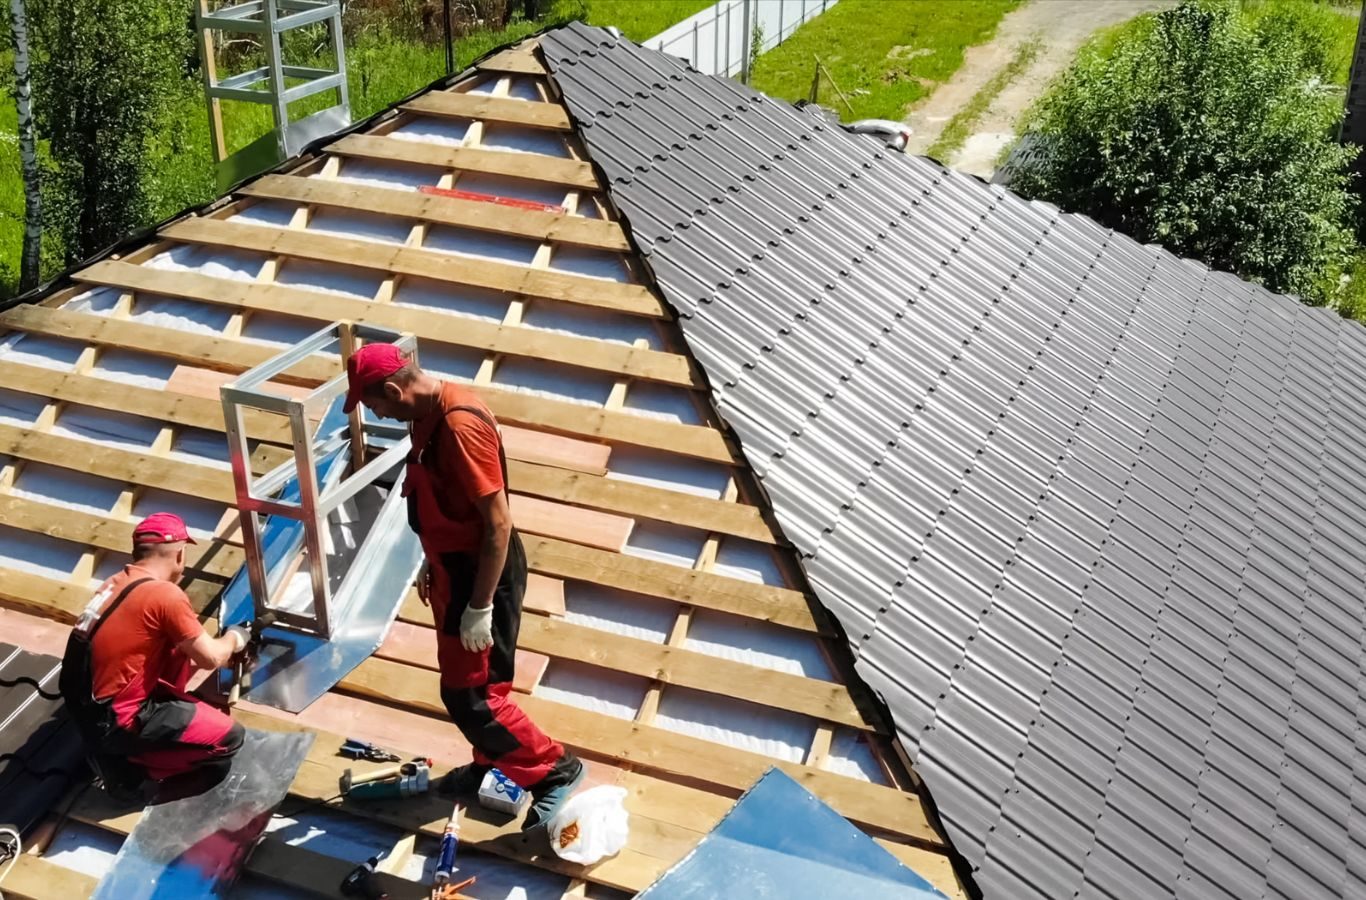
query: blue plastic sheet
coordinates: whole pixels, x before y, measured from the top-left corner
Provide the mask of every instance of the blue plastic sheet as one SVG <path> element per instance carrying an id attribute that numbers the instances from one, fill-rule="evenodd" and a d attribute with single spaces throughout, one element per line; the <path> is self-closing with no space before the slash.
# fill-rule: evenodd
<path id="1" fill-rule="evenodd" d="M 772 898 L 784 900 L 829 900 L 840 896 L 884 900 L 948 900 L 938 890 L 780 770 L 770 769 L 737 803 L 691 853 L 638 896 L 643 900 L 711 900 L 718 897 Z"/>

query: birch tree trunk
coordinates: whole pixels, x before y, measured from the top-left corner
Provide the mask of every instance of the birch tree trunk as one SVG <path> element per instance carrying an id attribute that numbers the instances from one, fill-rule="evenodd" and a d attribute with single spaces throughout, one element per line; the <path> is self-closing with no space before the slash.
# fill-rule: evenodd
<path id="1" fill-rule="evenodd" d="M 28 24 L 24 0 L 10 0 L 15 55 L 16 99 L 18 122 L 18 137 L 25 196 L 25 226 L 21 260 L 20 293 L 36 287 L 40 278 L 42 219 L 39 167 L 31 101 Z"/>

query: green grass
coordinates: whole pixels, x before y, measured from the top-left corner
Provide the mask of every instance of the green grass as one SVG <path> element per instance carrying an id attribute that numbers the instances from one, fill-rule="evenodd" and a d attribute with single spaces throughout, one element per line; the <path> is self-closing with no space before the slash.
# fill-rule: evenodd
<path id="1" fill-rule="evenodd" d="M 849 99 L 852 111 L 846 107 L 823 78 L 819 101 L 837 110 L 849 120 L 864 118 L 904 119 L 909 107 L 951 76 L 962 65 L 964 49 L 990 39 L 1002 15 L 1019 4 L 1019 0 L 844 0 L 797 30 L 788 41 L 758 58 L 752 74 L 752 86 L 773 96 L 796 102 L 810 95 L 817 55 L 840 89 Z"/>
<path id="2" fill-rule="evenodd" d="M 172 100 L 163 127 L 148 141 L 150 193 L 154 198 L 154 221 L 164 219 L 184 209 L 211 201 L 218 193 L 211 155 L 207 113 L 198 74 L 184 82 L 180 95 Z M 424 44 L 366 30 L 347 47 L 348 83 L 353 120 L 363 120 L 445 75 L 445 47 L 440 41 Z M 495 48 L 558 24 L 582 17 L 591 24 L 615 26 L 631 39 L 645 40 L 709 5 L 711 0 L 554 0 L 539 21 L 514 20 L 506 29 L 460 35 L 455 44 L 456 72 Z M 0 297 L 12 296 L 17 281 L 23 229 L 24 201 L 16 135 L 17 112 L 8 91 L 0 90 Z M 239 149 L 271 129 L 271 112 L 268 106 L 237 102 L 223 103 L 224 129 L 230 151 Z M 62 250 L 49 232 L 44 247 L 44 277 L 51 277 L 61 269 Z M 296 118 L 332 103 L 333 95 L 325 94 L 295 104 L 290 111 Z M 0 51 L 0 73 L 12 71 L 12 54 Z"/>
<path id="3" fill-rule="evenodd" d="M 591 25 L 616 27 L 628 38 L 637 42 L 642 42 L 657 35 L 673 25 L 713 5 L 713 0 L 588 0 L 588 13 L 584 21 Z"/>
<path id="4" fill-rule="evenodd" d="M 995 74 L 950 121 L 938 138 L 926 151 L 926 155 L 942 162 L 946 161 L 960 149 L 973 129 L 996 97 L 1026 68 L 1033 62 L 1041 48 L 1041 41 L 1036 38 L 1020 44 L 1008 64 Z"/>

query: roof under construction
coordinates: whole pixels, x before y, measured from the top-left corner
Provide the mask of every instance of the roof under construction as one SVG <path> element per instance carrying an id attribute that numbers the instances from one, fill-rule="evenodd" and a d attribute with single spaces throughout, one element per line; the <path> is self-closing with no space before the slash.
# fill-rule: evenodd
<path id="1" fill-rule="evenodd" d="M 499 417 L 507 450 L 513 517 L 526 542 L 531 574 L 519 645 L 518 702 L 543 728 L 589 761 L 589 782 L 625 786 L 632 834 L 624 852 L 586 870 L 551 857 L 530 858 L 513 825 L 472 814 L 462 829 L 462 847 L 484 851 L 478 896 L 504 896 L 513 885 L 533 896 L 609 896 L 642 890 L 695 846 L 770 766 L 777 766 L 951 897 L 965 894 L 878 705 L 855 674 L 839 630 L 814 599 L 792 549 L 782 540 L 752 472 L 713 406 L 706 378 L 635 248 L 534 40 L 497 54 L 201 209 L 74 271 L 51 290 L 0 315 L 0 631 L 27 652 L 60 656 L 67 629 L 97 583 L 126 562 L 133 522 L 154 509 L 181 514 L 198 540 L 185 589 L 206 613 L 244 562 L 218 388 L 322 327 L 342 319 L 416 334 L 425 369 L 472 386 Z M 248 864 L 250 875 L 302 893 L 333 887 L 379 834 L 396 845 L 389 866 L 404 875 L 443 826 L 448 806 L 434 797 L 368 805 L 331 800 L 347 760 L 334 754 L 345 736 L 459 765 L 470 753 L 439 699 L 430 614 L 411 591 L 380 650 L 298 715 L 243 701 L 235 716 L 251 729 L 312 729 L 318 736 L 289 793 L 311 824 L 274 830 Z M 99 867 L 57 855 L 22 857 L 5 893 L 88 895 Z M 69 810 L 87 842 L 126 836 L 138 817 L 87 791 Z M 246 417 L 255 472 L 267 472 L 289 454 L 286 427 L 264 416 Z M 276 379 L 282 393 L 315 387 L 340 371 L 336 356 L 313 355 Z M 319 830 L 352 834 L 351 842 L 318 838 Z"/>

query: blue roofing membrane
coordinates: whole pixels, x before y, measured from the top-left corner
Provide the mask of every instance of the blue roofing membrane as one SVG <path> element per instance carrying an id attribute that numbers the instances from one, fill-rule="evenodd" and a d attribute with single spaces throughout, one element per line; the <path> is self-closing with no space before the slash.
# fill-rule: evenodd
<path id="1" fill-rule="evenodd" d="M 897 153 L 730 81 L 698 74 L 679 61 L 579 24 L 544 36 L 540 45 L 589 151 L 709 377 L 719 409 L 738 434 L 820 599 L 844 624 L 864 678 L 887 699 L 903 742 L 987 898 L 1366 896 L 1366 753 L 1363 746 L 1363 581 L 1366 576 L 1366 331 L 1360 326 L 979 181 Z"/>

